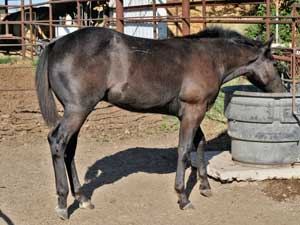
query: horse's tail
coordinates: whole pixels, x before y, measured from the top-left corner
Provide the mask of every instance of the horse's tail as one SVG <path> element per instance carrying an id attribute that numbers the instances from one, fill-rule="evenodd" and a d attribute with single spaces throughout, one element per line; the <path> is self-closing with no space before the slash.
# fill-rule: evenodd
<path id="1" fill-rule="evenodd" d="M 38 65 L 36 71 L 36 86 L 39 105 L 43 118 L 48 126 L 52 126 L 56 124 L 58 117 L 57 109 L 54 98 L 49 81 L 48 76 L 48 62 L 49 46 L 46 46 L 41 56 L 40 56 Z"/>

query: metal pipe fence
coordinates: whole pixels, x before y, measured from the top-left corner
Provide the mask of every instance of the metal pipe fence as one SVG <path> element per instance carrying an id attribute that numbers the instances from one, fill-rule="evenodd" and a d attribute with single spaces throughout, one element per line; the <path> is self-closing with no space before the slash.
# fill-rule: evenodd
<path id="1" fill-rule="evenodd" d="M 123 33 L 125 23 L 152 23 L 154 27 L 160 22 L 165 22 L 171 24 L 175 24 L 182 29 L 182 34 L 186 35 L 190 34 L 191 24 L 202 24 L 204 28 L 209 24 L 266 24 L 266 32 L 268 39 L 270 36 L 270 26 L 277 24 L 296 24 L 296 27 L 300 22 L 300 16 L 296 13 L 290 16 L 270 16 L 271 0 L 241 1 L 237 0 L 227 1 L 216 1 L 206 0 L 189 2 L 189 0 L 176 1 L 165 3 L 157 3 L 157 1 L 153 0 L 151 4 L 131 6 L 123 7 L 123 0 L 116 0 L 116 4 L 111 9 L 115 16 L 106 18 L 83 18 L 82 13 L 82 4 L 89 2 L 95 2 L 98 0 L 50 0 L 38 3 L 34 3 L 30 0 L 28 4 L 24 4 L 24 0 L 20 0 L 20 5 L 0 5 L 0 8 L 11 9 L 17 9 L 21 16 L 19 19 L 10 20 L 8 17 L 5 21 L 0 21 L 0 26 L 5 26 L 5 33 L 1 29 L 0 39 L 21 40 L 21 43 L 18 43 L 22 49 L 22 54 L 25 58 L 26 48 L 25 50 L 26 40 L 25 35 L 29 32 L 30 39 L 26 41 L 30 43 L 32 51 L 37 42 L 36 32 L 36 28 L 47 27 L 48 33 L 47 37 L 51 41 L 55 36 L 55 27 L 76 27 L 80 28 L 88 26 L 94 21 L 105 22 L 107 27 L 111 27 Z M 266 16 L 210 16 L 207 12 L 209 7 L 227 5 L 246 5 L 266 4 L 267 10 Z M 61 24 L 61 21 L 53 16 L 56 6 L 73 2 L 77 9 L 76 14 L 76 18 L 72 18 L 72 24 Z M 124 17 L 124 11 L 133 11 L 136 10 L 153 10 L 153 16 L 133 17 Z M 37 19 L 37 14 L 33 11 L 37 7 L 48 7 L 48 19 Z M 161 8 L 169 10 L 176 9 L 176 15 L 161 16 L 156 14 L 157 10 Z M 201 7 L 202 11 L 202 15 L 196 16 L 190 14 L 190 9 L 194 7 Z M 21 35 L 16 35 L 10 32 L 11 27 L 15 25 L 21 25 Z M 153 29 L 154 37 L 157 37 L 157 29 Z M 178 15 L 178 10 L 181 10 L 181 15 Z M 297 6 L 295 3 L 295 13 L 297 10 Z M 31 53 L 31 59 L 35 53 Z M 180 33 L 176 30 L 176 34 Z"/>
<path id="2" fill-rule="evenodd" d="M 299 17 L 295 13 L 291 16 L 279 16 L 275 17 L 270 15 L 271 0 L 254 0 L 242 1 L 238 0 L 224 1 L 214 1 L 206 0 L 189 2 L 189 0 L 173 1 L 157 4 L 156 0 L 153 0 L 151 4 L 131 6 L 123 7 L 123 0 L 116 0 L 116 5 L 112 10 L 116 12 L 114 17 L 106 18 L 106 22 L 116 27 L 118 31 L 123 32 L 125 23 L 141 23 L 152 22 L 154 27 L 157 22 L 163 22 L 181 24 L 183 35 L 188 35 L 190 32 L 190 24 L 197 23 L 202 23 L 204 28 L 209 23 L 218 24 L 216 23 L 253 24 L 266 24 L 267 36 L 268 38 L 270 35 L 270 24 L 299 24 Z M 35 49 L 32 47 L 37 40 L 33 40 L 33 26 L 49 26 L 49 39 L 52 40 L 54 36 L 53 28 L 61 21 L 53 19 L 53 7 L 58 4 L 75 3 L 77 8 L 77 15 L 76 24 L 67 26 L 73 27 L 85 27 L 88 21 L 101 20 L 98 18 L 81 18 L 81 4 L 97 0 L 50 0 L 38 3 L 34 3 L 30 0 L 28 4 L 24 4 L 24 0 L 20 0 L 20 5 L 0 5 L 6 12 L 10 9 L 18 9 L 22 16 L 21 16 L 20 20 L 10 21 L 8 20 L 0 21 L 0 25 L 5 23 L 5 34 L 0 35 L 0 39 L 21 39 L 22 55 L 25 56 L 25 40 L 24 33 L 25 25 L 30 26 L 31 49 Z M 234 5 L 240 5 L 249 4 L 253 5 L 262 4 L 266 4 L 267 10 L 266 16 L 208 16 L 207 11 L 207 7 L 215 6 Z M 33 7 L 48 6 L 49 10 L 49 20 L 33 20 Z M 153 10 L 153 17 L 124 17 L 124 11 L 141 10 Z M 171 16 L 159 16 L 155 14 L 158 8 L 166 8 L 164 9 L 176 8 L 177 13 L 180 7 L 183 15 Z M 9 26 L 15 24 L 21 24 L 21 37 L 9 33 Z M 190 11 L 191 7 L 202 6 L 202 16 L 191 16 Z M 29 15 L 29 20 L 23 18 L 26 10 Z M 155 28 L 152 32 L 156 32 Z M 154 38 L 158 35 L 154 34 Z M 33 57 L 32 52 L 30 57 Z M 61 24 L 59 26 L 66 26 Z"/>

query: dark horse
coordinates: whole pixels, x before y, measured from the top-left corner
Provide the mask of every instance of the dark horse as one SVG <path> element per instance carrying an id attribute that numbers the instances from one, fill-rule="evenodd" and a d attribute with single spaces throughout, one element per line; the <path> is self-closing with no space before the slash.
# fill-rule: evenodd
<path id="1" fill-rule="evenodd" d="M 69 191 L 67 179 L 68 174 L 72 195 L 79 201 L 81 207 L 88 208 L 94 207 L 82 191 L 75 167 L 74 158 L 78 134 L 82 125 L 97 103 L 104 100 L 129 111 L 159 113 L 178 116 L 180 123 L 177 169 L 176 173 L 175 188 L 179 199 L 178 203 L 181 209 L 189 207 L 190 203 L 185 192 L 185 170 L 190 151 L 197 151 L 198 161 L 198 174 L 200 178 L 200 193 L 206 196 L 210 196 L 211 192 L 204 160 L 204 135 L 199 125 L 203 119 L 207 110 L 211 107 L 214 102 L 222 84 L 241 75 L 247 76 L 250 81 L 264 91 L 275 92 L 284 92 L 284 87 L 274 67 L 270 47 L 272 40 L 264 44 L 259 41 L 249 39 L 233 31 L 216 28 L 207 29 L 197 34 L 189 36 L 164 40 L 154 40 L 131 37 L 106 28 L 86 28 L 70 34 L 48 45 L 41 56 L 36 75 L 36 85 L 40 108 L 43 116 L 48 125 L 56 125 L 48 136 L 53 161 L 58 199 L 58 206 L 56 210 L 59 216 L 64 219 L 68 218 L 67 211 L 67 196 Z M 64 108 L 63 118 L 58 118 L 53 92 Z"/>

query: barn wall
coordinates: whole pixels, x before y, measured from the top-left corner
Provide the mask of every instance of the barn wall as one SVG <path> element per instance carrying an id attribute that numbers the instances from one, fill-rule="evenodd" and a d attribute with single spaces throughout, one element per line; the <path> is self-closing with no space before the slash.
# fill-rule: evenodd
<path id="1" fill-rule="evenodd" d="M 124 33 L 133 36 L 153 39 L 154 37 L 154 28 L 153 23 L 148 22 L 146 23 L 125 23 L 124 28 Z M 124 11 L 124 17 L 152 17 L 153 15 L 153 11 L 151 10 L 138 10 L 136 11 L 132 11 L 128 12 Z M 152 0 L 124 0 L 123 3 L 124 7 L 129 6 L 141 5 L 152 4 Z M 156 33 L 158 34 L 158 38 L 160 39 L 168 37 L 167 36 L 167 24 L 165 23 L 159 22 L 161 23 L 157 23 L 157 29 Z M 166 16 L 168 12 L 164 9 L 158 9 L 156 15 L 157 16 Z M 156 4 L 162 3 L 166 3 L 166 0 L 156 0 Z M 113 16 L 115 17 L 115 12 Z"/>

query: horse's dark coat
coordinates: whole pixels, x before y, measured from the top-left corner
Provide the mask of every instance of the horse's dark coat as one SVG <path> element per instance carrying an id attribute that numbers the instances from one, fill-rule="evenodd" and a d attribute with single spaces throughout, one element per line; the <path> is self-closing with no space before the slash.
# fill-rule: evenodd
<path id="1" fill-rule="evenodd" d="M 204 163 L 204 147 L 205 139 L 202 131 L 199 126 L 206 112 L 212 105 L 223 83 L 241 75 L 245 75 L 256 85 L 266 91 L 284 91 L 281 81 L 273 65 L 273 59 L 270 53 L 270 47 L 271 41 L 265 44 L 258 41 L 251 40 L 235 32 L 216 28 L 208 29 L 194 35 L 166 40 L 153 40 L 131 37 L 105 28 L 86 28 L 68 35 L 49 45 L 42 54 L 37 70 L 36 79 L 37 91 L 42 114 L 47 124 L 55 124 L 55 128 L 50 132 L 48 138 L 52 154 L 58 198 L 58 213 L 60 217 L 67 218 L 67 202 L 68 186 L 65 165 L 68 172 L 72 194 L 78 199 L 83 206 L 90 206 L 86 197 L 80 190 L 80 185 L 75 168 L 74 157 L 78 133 L 85 119 L 99 101 L 104 100 L 130 111 L 163 113 L 177 116 L 180 121 L 180 130 L 175 188 L 178 194 L 180 208 L 185 208 L 190 204 L 185 194 L 184 177 L 186 162 L 188 155 L 191 151 L 197 151 L 199 164 L 198 169 L 200 180 L 200 192 L 204 195 L 210 195 L 210 188 Z M 64 118 L 58 119 L 52 91 L 64 107 Z"/>

